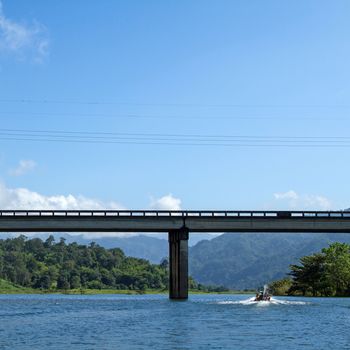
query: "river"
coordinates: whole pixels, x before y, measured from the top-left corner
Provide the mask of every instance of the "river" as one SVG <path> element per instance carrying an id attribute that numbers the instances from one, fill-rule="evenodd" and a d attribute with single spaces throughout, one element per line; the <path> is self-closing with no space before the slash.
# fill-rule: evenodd
<path id="1" fill-rule="evenodd" d="M 350 299 L 330 298 L 275 298 L 276 302 L 259 304 L 251 303 L 246 295 L 211 295 L 191 295 L 188 301 L 182 302 L 169 301 L 166 295 L 142 295 L 138 296 L 118 295 L 73 296 L 67 295 L 0 295 L 0 349 L 29 349 L 33 350 L 50 349 L 177 349 L 307 349 L 350 349 Z"/>

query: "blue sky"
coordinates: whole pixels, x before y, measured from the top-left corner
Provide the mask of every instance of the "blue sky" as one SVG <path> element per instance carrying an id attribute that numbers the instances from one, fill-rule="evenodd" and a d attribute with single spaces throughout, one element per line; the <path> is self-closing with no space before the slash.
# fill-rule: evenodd
<path id="1" fill-rule="evenodd" d="M 0 204 L 3 208 L 46 207 L 61 208 L 103 208 L 264 209 L 340 209 L 350 207 L 349 169 L 350 123 L 350 46 L 349 1 L 224 1 L 140 1 L 45 1 L 2 0 L 0 18 Z"/>

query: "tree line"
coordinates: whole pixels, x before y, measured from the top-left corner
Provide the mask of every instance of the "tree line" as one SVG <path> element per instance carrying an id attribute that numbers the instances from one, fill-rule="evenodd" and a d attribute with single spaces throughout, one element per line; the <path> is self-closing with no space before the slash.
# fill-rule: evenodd
<path id="1" fill-rule="evenodd" d="M 272 290 L 277 294 L 312 296 L 350 296 L 350 245 L 345 243 L 333 243 L 316 254 L 305 256 L 300 259 L 300 264 L 291 265 L 289 275 L 292 277 L 273 282 L 271 285 Z"/>
<path id="2" fill-rule="evenodd" d="M 22 235 L 16 238 L 0 240 L 0 278 L 4 279 L 20 286 L 50 290 L 54 289 L 65 290 L 82 288 L 87 289 L 116 289 L 131 290 L 166 289 L 168 285 L 168 263 L 166 259 L 160 264 L 152 264 L 146 260 L 126 256 L 120 248 L 106 249 L 94 243 L 87 246 L 74 243 L 67 244 L 62 237 L 57 243 L 52 235 L 44 241 L 38 238 L 29 239 Z"/>

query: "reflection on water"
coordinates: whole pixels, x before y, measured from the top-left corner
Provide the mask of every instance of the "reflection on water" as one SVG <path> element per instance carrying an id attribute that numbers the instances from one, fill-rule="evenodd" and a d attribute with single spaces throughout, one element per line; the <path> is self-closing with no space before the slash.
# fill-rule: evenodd
<path id="1" fill-rule="evenodd" d="M 177 302 L 169 301 L 166 295 L 128 296 L 124 295 L 74 296 L 60 295 L 0 295 L 0 349 L 143 349 L 309 349 L 350 349 L 348 326 L 350 322 L 350 299 L 290 298 L 274 298 L 269 302 L 255 302 L 253 298 L 242 295 L 194 295 L 186 302 Z"/>

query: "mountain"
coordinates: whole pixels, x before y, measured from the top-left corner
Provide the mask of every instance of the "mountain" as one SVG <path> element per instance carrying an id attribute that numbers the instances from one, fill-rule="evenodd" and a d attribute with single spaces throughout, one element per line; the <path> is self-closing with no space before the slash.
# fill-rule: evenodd
<path id="1" fill-rule="evenodd" d="M 67 233 L 52 233 L 56 241 L 58 241 L 63 238 L 69 243 L 77 242 L 78 244 L 89 245 L 92 241 L 107 249 L 114 248 L 121 248 L 127 256 L 131 256 L 146 259 L 153 263 L 159 263 L 163 258 L 168 257 L 168 234 L 129 235 L 127 236 L 107 236 L 96 238 L 88 238 L 82 234 L 74 235 Z M 195 234 L 190 234 L 189 246 L 195 245 L 195 244 L 204 239 L 211 239 L 217 235 L 205 234 Z M 0 233 L 0 238 L 10 238 L 20 235 L 17 233 Z M 51 233 L 41 233 L 36 235 L 31 234 L 30 237 L 36 237 L 45 240 Z"/>
<path id="2" fill-rule="evenodd" d="M 199 242 L 203 240 L 210 240 L 220 235 L 221 234 L 215 233 L 190 233 L 189 238 L 189 243 L 188 241 L 189 247 L 193 246 Z M 155 237 L 161 239 L 168 240 L 168 234 L 166 233 L 152 233 L 154 234 L 150 234 L 147 236 Z"/>
<path id="3" fill-rule="evenodd" d="M 143 235 L 115 237 L 108 236 L 97 238 L 90 238 L 86 237 L 82 234 L 77 235 L 73 235 L 66 233 L 52 233 L 57 243 L 62 238 L 64 238 L 67 244 L 75 242 L 81 245 L 89 245 L 92 241 L 107 249 L 116 248 L 120 248 L 128 256 L 146 259 L 153 263 L 158 264 L 163 258 L 168 256 L 168 244 L 167 240 L 152 237 Z M 31 234 L 29 237 L 34 237 L 46 240 L 50 234 L 50 233 Z M 0 239 L 10 238 L 20 235 L 18 234 L 1 233 L 0 235 Z"/>
<path id="4" fill-rule="evenodd" d="M 128 256 L 136 257 L 146 259 L 153 263 L 159 263 L 163 258 L 168 256 L 168 244 L 167 240 L 152 237 L 143 235 L 127 236 L 123 236 L 119 237 L 115 236 L 95 238 L 88 238 L 83 235 L 55 234 L 56 241 L 61 237 L 66 239 L 67 243 L 77 242 L 79 244 L 89 245 L 92 241 L 107 249 L 116 248 L 120 248 Z"/>
<path id="5" fill-rule="evenodd" d="M 219 236 L 209 241 L 203 241 L 198 243 L 190 249 L 189 261 L 190 263 L 190 274 L 199 282 L 208 285 L 223 285 L 230 288 L 239 289 L 247 289 L 254 288 L 277 279 L 285 277 L 288 272 L 290 264 L 298 263 L 299 258 L 303 256 L 318 252 L 324 247 L 335 241 L 350 243 L 350 235 L 346 234 L 253 234 L 234 234 L 230 233 Z"/>

